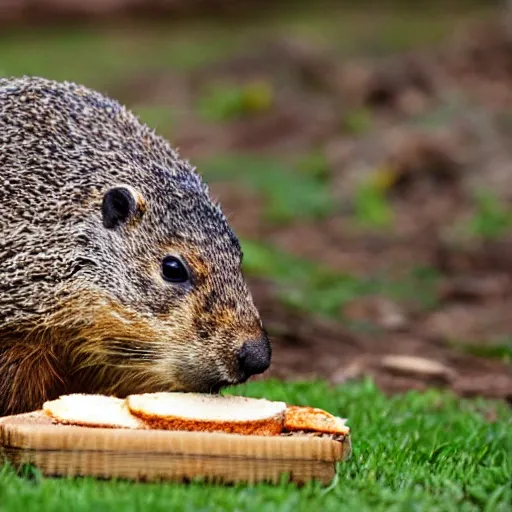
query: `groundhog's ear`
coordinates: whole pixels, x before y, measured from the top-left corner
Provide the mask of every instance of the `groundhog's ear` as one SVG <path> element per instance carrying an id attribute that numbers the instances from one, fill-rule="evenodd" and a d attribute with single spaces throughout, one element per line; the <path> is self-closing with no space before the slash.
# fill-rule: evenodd
<path id="1" fill-rule="evenodd" d="M 106 229 L 113 229 L 142 213 L 143 208 L 143 203 L 137 192 L 130 187 L 126 186 L 119 186 L 110 189 L 103 195 L 102 208 L 103 224 Z"/>

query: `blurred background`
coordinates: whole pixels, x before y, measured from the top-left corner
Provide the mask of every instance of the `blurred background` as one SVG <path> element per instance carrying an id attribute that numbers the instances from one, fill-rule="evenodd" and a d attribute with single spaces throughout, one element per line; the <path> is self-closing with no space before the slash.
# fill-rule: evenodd
<path id="1" fill-rule="evenodd" d="M 325 378 L 337 383 L 370 375 L 387 393 L 443 385 L 462 395 L 482 395 L 512 400 L 512 234 L 512 6 L 505 1 L 477 0 L 387 1 L 257 0 L 0 0 L 0 76 L 31 75 L 78 82 L 117 98 L 168 139 L 203 173 L 242 241 L 245 254 L 245 271 L 275 347 L 271 375 L 287 379 Z"/>

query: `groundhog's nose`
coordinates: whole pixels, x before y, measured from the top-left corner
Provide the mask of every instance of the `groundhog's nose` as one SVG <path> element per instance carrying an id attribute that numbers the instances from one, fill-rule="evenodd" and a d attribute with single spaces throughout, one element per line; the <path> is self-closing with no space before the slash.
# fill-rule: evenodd
<path id="1" fill-rule="evenodd" d="M 259 339 L 246 341 L 242 346 L 238 354 L 239 364 L 239 368 L 245 379 L 249 378 L 250 376 L 262 373 L 270 367 L 271 357 L 271 346 L 268 338 L 266 335 Z"/>

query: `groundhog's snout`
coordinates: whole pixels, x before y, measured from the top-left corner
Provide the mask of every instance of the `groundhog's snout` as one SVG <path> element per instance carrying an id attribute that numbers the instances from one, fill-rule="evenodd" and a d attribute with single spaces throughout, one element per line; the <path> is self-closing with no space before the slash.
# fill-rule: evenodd
<path id="1" fill-rule="evenodd" d="M 243 380 L 247 380 L 251 376 L 262 373 L 270 367 L 271 357 L 271 346 L 267 335 L 263 335 L 260 339 L 246 341 L 242 346 L 238 353 L 238 357 L 239 369 L 243 377 Z"/>

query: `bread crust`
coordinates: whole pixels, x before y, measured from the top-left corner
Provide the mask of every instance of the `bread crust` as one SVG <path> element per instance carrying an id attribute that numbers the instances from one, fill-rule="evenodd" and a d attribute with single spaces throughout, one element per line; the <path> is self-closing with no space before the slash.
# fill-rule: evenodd
<path id="1" fill-rule="evenodd" d="M 307 406 L 288 406 L 285 412 L 284 427 L 284 431 L 295 432 L 299 431 L 306 432 L 316 432 L 335 435 L 344 435 L 349 433 L 350 429 L 345 424 L 345 420 L 335 416 L 321 409 Z"/>
<path id="2" fill-rule="evenodd" d="M 142 395 L 131 395 L 126 398 L 127 406 L 131 413 L 141 420 L 151 428 L 155 429 L 206 432 L 220 432 L 247 435 L 263 435 L 268 436 L 279 435 L 283 431 L 285 411 L 285 404 L 281 403 L 283 410 L 259 419 L 243 419 L 239 420 L 226 418 L 204 418 L 184 417 L 177 414 L 172 414 L 162 411 L 156 411 L 151 401 L 156 398 L 166 402 L 165 393 Z M 237 404 L 233 402 L 233 410 L 237 409 Z M 229 401 L 228 397 L 219 399 Z M 258 399 L 246 399 L 252 400 L 256 403 Z M 237 400 L 242 397 L 236 397 Z"/>
<path id="3" fill-rule="evenodd" d="M 208 432 L 219 432 L 246 435 L 254 435 L 271 436 L 280 435 L 283 429 L 284 413 L 265 419 L 253 421 L 234 422 L 224 421 L 209 421 L 197 420 L 173 417 L 157 417 L 145 414 L 141 411 L 132 410 L 132 414 L 136 416 L 152 429 L 183 431 Z"/>

